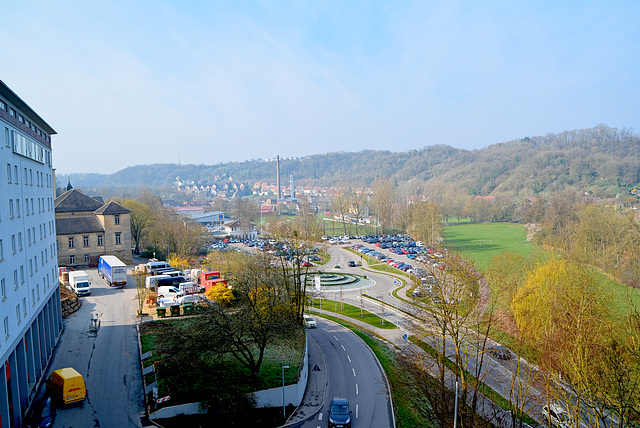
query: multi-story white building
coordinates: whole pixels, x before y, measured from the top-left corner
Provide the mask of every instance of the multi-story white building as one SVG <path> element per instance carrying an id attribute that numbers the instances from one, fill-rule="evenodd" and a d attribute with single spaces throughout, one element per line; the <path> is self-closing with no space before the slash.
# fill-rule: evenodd
<path id="1" fill-rule="evenodd" d="M 0 355 L 0 427 L 20 427 L 27 410 L 35 395 L 62 329 L 62 322 L 57 258 L 54 201 L 55 186 L 52 166 L 51 137 L 55 132 L 43 119 L 4 83 L 0 81 Z"/>

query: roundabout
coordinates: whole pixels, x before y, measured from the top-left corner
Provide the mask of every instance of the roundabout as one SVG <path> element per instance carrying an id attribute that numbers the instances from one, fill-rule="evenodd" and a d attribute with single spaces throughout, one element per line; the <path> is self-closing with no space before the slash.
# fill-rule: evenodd
<path id="1" fill-rule="evenodd" d="M 311 273 L 306 276 L 306 282 L 305 284 L 307 288 L 315 288 L 317 279 L 315 278 L 319 278 L 320 284 L 320 291 L 341 291 L 365 288 L 373 286 L 376 282 L 371 279 L 369 279 L 364 276 L 344 273 L 330 272 L 317 272 L 315 273 Z"/>

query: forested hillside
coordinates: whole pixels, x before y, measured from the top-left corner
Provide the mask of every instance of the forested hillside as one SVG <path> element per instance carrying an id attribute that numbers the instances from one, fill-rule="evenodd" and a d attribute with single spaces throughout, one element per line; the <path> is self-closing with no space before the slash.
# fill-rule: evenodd
<path id="1" fill-rule="evenodd" d="M 590 190 L 594 196 L 609 197 L 640 183 L 640 136 L 627 130 L 600 125 L 590 129 L 578 130 L 505 142 L 472 151 L 458 149 L 444 145 L 429 146 L 422 149 L 407 152 L 371 151 L 330 153 L 310 156 L 302 159 L 281 161 L 282 181 L 288 181 L 289 174 L 294 173 L 297 186 L 306 185 L 328 186 L 349 184 L 357 186 L 369 186 L 378 177 L 390 177 L 399 182 L 411 181 L 418 191 L 424 191 L 435 183 L 455 183 L 460 190 L 472 195 L 532 196 L 550 194 L 569 185 Z M 249 182 L 262 181 L 275 183 L 275 162 L 247 161 L 214 165 L 192 165 L 158 164 L 129 167 L 110 175 L 71 175 L 73 185 L 84 187 L 103 186 L 121 187 L 142 186 L 160 187 L 172 185 L 178 176 L 183 180 L 211 180 L 216 176 L 230 177 L 238 181 Z"/>

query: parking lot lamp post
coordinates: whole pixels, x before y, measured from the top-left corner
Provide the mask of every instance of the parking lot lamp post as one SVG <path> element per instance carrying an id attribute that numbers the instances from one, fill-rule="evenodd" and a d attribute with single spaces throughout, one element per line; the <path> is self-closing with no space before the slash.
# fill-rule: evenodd
<path id="1" fill-rule="evenodd" d="M 337 317 L 337 293 L 334 293 L 334 300 L 335 306 L 334 310 Z"/>
<path id="2" fill-rule="evenodd" d="M 284 365 L 283 367 L 282 365 L 282 383 L 283 403 L 283 417 L 286 418 L 285 395 L 285 390 L 284 375 L 284 371 L 285 369 L 289 369 L 289 366 L 288 365 Z"/>

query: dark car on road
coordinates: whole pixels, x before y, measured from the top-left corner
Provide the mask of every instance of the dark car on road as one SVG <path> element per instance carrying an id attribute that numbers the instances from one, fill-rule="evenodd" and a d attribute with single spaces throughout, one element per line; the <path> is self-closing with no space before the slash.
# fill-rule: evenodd
<path id="1" fill-rule="evenodd" d="M 511 359 L 511 355 L 510 351 L 506 348 L 502 346 L 495 346 L 490 348 L 489 349 L 489 353 L 499 359 L 503 360 L 507 360 Z"/>
<path id="2" fill-rule="evenodd" d="M 344 397 L 334 397 L 331 402 L 329 412 L 328 424 L 329 428 L 351 428 L 351 412 L 348 400 Z"/>
<path id="3" fill-rule="evenodd" d="M 355 261 L 352 260 L 348 262 L 348 266 L 350 267 L 354 267 L 356 266 Z"/>
<path id="4" fill-rule="evenodd" d="M 56 415 L 56 410 L 53 405 L 50 397 L 42 397 L 37 399 L 36 399 L 32 406 L 31 414 L 25 426 L 29 428 L 48 428 L 52 426 Z"/>

